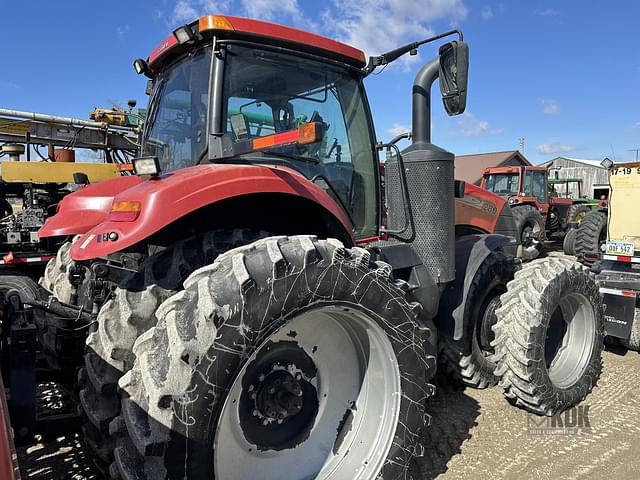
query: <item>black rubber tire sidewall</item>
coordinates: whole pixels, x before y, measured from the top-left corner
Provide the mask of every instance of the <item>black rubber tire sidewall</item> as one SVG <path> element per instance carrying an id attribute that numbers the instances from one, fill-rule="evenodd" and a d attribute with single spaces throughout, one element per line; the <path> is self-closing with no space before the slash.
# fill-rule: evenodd
<path id="1" fill-rule="evenodd" d="M 538 210 L 532 206 L 528 205 L 521 205 L 512 207 L 513 216 L 515 220 L 522 243 L 524 241 L 523 234 L 526 226 L 538 227 L 538 231 L 535 235 L 535 239 L 542 243 L 545 237 L 545 224 L 544 219 Z"/>
<path id="2" fill-rule="evenodd" d="M 271 333 L 286 325 L 289 319 L 307 309 L 317 307 L 328 301 L 332 305 L 340 304 L 367 312 L 388 334 L 402 373 L 402 396 L 400 416 L 391 450 L 380 477 L 386 479 L 403 479 L 415 471 L 415 453 L 423 448 L 420 442 L 421 431 L 428 422 L 424 409 L 425 400 L 431 393 L 425 377 L 435 369 L 435 357 L 429 358 L 427 334 L 415 321 L 415 313 L 410 310 L 400 289 L 390 288 L 388 277 L 390 270 L 384 272 L 386 280 L 375 277 L 372 271 L 366 274 L 355 274 L 359 269 L 340 269 L 338 265 L 326 263 L 333 253 L 327 242 L 316 242 L 316 247 L 321 253 L 322 261 L 304 265 L 304 272 L 292 280 L 272 278 L 274 268 L 259 254 L 245 253 L 246 265 L 255 286 L 270 285 L 271 293 L 259 288 L 249 288 L 242 294 L 236 283 L 222 272 L 216 272 L 209 278 L 217 305 L 227 305 L 232 313 L 228 319 L 217 319 L 216 341 L 202 358 L 216 361 L 199 361 L 194 368 L 189 387 L 193 401 L 188 402 L 190 416 L 199 420 L 195 424 L 185 427 L 173 417 L 174 425 L 164 453 L 164 462 L 169 478 L 209 479 L 214 477 L 212 448 L 216 429 L 224 403 L 224 396 L 212 397 L 211 392 L 227 392 L 247 359 Z M 187 288 L 184 294 L 184 301 L 196 303 L 181 308 L 185 311 L 195 311 L 199 299 L 187 296 L 193 289 Z M 234 325 L 240 314 L 243 318 L 244 334 Z M 273 306 L 270 301 L 285 295 L 284 303 Z M 160 320 L 156 331 L 166 328 L 165 317 Z M 236 353 L 238 344 L 243 346 L 243 359 Z M 186 463 L 184 459 L 208 459 Z M 260 332 L 249 341 L 247 334 Z M 294 247 L 285 242 L 281 250 Z M 173 411 L 181 411 L 174 404 Z M 355 291 L 359 292 L 356 304 Z M 165 335 L 161 341 L 169 341 Z"/>

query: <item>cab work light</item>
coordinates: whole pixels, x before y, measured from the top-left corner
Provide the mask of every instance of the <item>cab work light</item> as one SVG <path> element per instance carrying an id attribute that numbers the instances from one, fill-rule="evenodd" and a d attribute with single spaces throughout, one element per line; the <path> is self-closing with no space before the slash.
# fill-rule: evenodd
<path id="1" fill-rule="evenodd" d="M 132 160 L 134 172 L 138 175 L 144 175 L 155 176 L 159 175 L 160 171 L 160 167 L 159 162 L 157 157 L 153 156 L 146 156 L 144 157 L 135 158 Z"/>
<path id="2" fill-rule="evenodd" d="M 142 203 L 138 201 L 117 201 L 112 204 L 111 210 L 109 216 L 109 221 L 122 222 L 131 222 L 137 219 L 142 209 Z"/>
<path id="3" fill-rule="evenodd" d="M 195 38 L 193 31 L 189 25 L 182 25 L 172 32 L 178 43 L 182 45 L 186 43 L 193 42 Z"/>

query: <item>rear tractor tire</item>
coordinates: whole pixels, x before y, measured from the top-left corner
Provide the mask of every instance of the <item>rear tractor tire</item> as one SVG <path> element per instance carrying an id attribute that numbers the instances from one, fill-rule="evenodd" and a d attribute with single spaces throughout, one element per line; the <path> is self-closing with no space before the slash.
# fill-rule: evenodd
<path id="1" fill-rule="evenodd" d="M 121 429 L 113 469 L 125 480 L 161 478 L 198 480 L 216 478 L 259 479 L 420 479 L 416 457 L 422 454 L 421 431 L 429 422 L 424 402 L 435 390 L 426 381 L 435 373 L 435 358 L 427 340 L 430 332 L 416 320 L 421 305 L 405 301 L 406 283 L 390 279 L 391 266 L 380 262 L 373 263 L 366 249 L 347 249 L 337 240 L 318 240 L 311 236 L 270 237 L 225 253 L 212 264 L 193 273 L 185 282 L 185 290 L 165 301 L 157 311 L 158 324 L 135 341 L 135 366 L 118 383 L 128 397 L 122 400 L 122 417 L 114 422 L 112 430 Z"/>
<path id="2" fill-rule="evenodd" d="M 570 228 L 566 233 L 563 242 L 563 250 L 566 255 L 575 255 L 575 243 L 577 232 L 577 228 Z"/>
<path id="3" fill-rule="evenodd" d="M 568 226 L 572 224 L 577 227 L 592 210 L 589 206 L 582 204 L 574 204 L 568 209 L 566 221 Z"/>
<path id="4" fill-rule="evenodd" d="M 577 230 L 575 244 L 575 255 L 580 257 L 586 252 L 592 252 L 601 253 L 600 247 L 606 241 L 607 233 L 607 217 L 605 213 L 601 211 L 591 211 L 584 218 Z M 582 258 L 582 262 L 586 264 L 592 263 Z"/>
<path id="5" fill-rule="evenodd" d="M 500 385 L 504 388 L 506 397 L 514 404 L 537 414 L 551 416 L 571 407 L 583 400 L 596 384 L 602 368 L 601 356 L 604 336 L 604 312 L 597 284 L 589 275 L 585 267 L 576 262 L 557 257 L 536 260 L 524 266 L 509 283 L 507 292 L 501 296 L 502 306 L 496 311 L 497 322 L 494 327 L 495 337 L 494 341 L 496 369 L 495 374 L 501 378 Z"/>
<path id="6" fill-rule="evenodd" d="M 545 222 L 541 213 L 534 207 L 530 205 L 517 205 L 511 208 L 523 250 L 522 255 L 522 260 L 531 260 L 539 255 L 543 247 L 546 233 L 545 230 Z"/>
<path id="7" fill-rule="evenodd" d="M 500 305 L 500 297 L 506 290 L 507 283 L 513 276 L 513 263 L 506 255 L 499 251 L 494 251 L 487 257 L 476 273 L 469 288 L 466 300 L 464 319 L 467 324 L 463 336 L 459 341 L 443 334 L 439 335 L 439 346 L 442 360 L 447 371 L 462 384 L 480 389 L 495 386 L 498 382 L 498 378 L 493 374 L 496 366 L 492 359 L 494 351 L 491 345 L 493 338 L 493 332 L 492 328 L 496 320 L 495 311 Z"/>

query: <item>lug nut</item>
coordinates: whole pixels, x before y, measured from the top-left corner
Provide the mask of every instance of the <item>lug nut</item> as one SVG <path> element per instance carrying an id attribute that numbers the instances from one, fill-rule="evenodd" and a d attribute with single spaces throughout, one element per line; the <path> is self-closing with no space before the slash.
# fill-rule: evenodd
<path id="1" fill-rule="evenodd" d="M 252 412 L 252 415 L 257 417 L 258 415 L 259 417 L 259 411 L 256 409 L 255 408 Z"/>
<path id="2" fill-rule="evenodd" d="M 265 377 L 265 375 L 264 374 L 260 374 L 258 377 L 258 381 L 260 382 L 264 381 Z"/>

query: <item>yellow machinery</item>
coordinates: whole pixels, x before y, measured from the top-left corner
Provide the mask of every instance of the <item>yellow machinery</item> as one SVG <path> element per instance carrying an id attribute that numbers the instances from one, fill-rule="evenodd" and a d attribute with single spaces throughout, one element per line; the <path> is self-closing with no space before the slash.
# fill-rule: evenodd
<path id="1" fill-rule="evenodd" d="M 90 183 L 94 183 L 109 179 L 114 178 L 120 175 L 120 171 L 117 164 L 79 163 L 47 162 L 33 162 L 5 161 L 0 163 L 0 180 L 6 183 L 33 183 L 37 184 L 54 183 L 74 183 L 74 173 L 82 173 L 86 175 Z"/>

